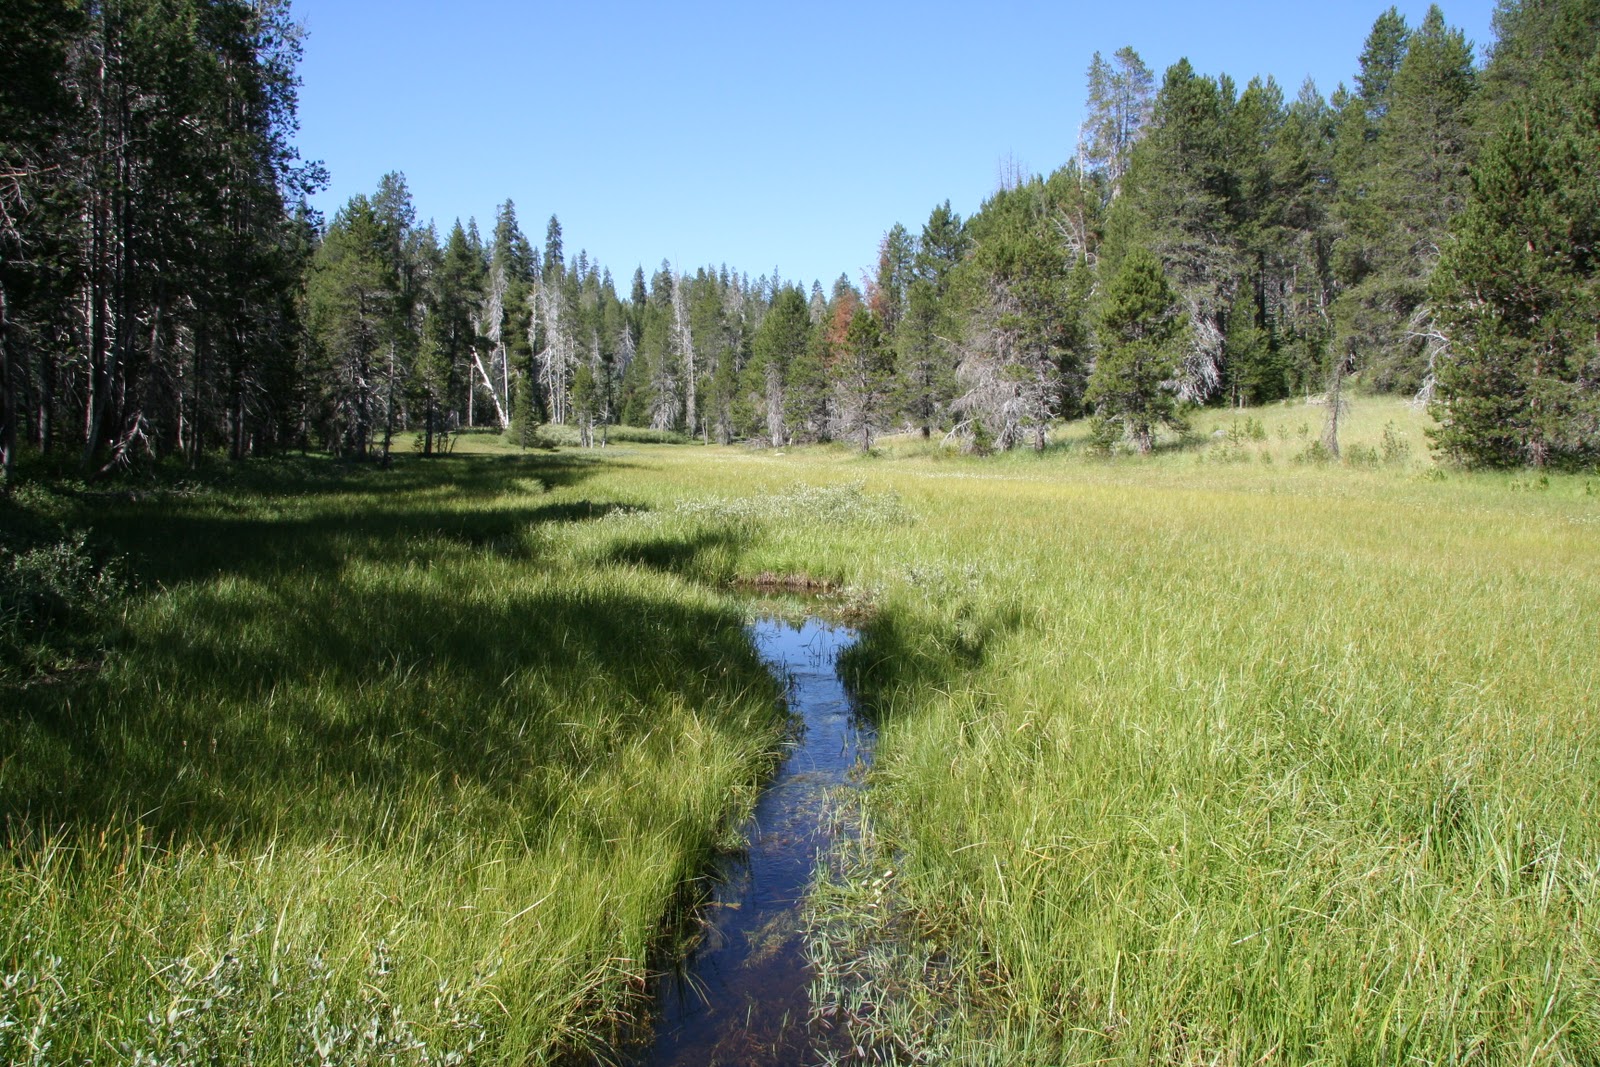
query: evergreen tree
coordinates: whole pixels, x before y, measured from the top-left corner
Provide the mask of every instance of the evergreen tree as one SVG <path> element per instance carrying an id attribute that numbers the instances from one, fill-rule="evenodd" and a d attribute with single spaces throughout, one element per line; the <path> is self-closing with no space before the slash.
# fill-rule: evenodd
<path id="1" fill-rule="evenodd" d="M 916 274 L 932 283 L 937 297 L 942 300 L 948 293 L 950 274 L 963 259 L 971 247 L 971 241 L 960 215 L 951 210 L 950 203 L 947 199 L 931 211 L 928 221 L 924 225 L 914 260 Z"/>
<path id="2" fill-rule="evenodd" d="M 879 430 L 887 413 L 889 388 L 894 369 L 893 350 L 886 342 L 876 314 L 863 304 L 854 308 L 835 366 L 835 376 L 842 432 L 856 440 L 863 452 L 870 450 L 874 433 Z"/>
<path id="3" fill-rule="evenodd" d="M 1538 94 L 1557 86 L 1577 85 L 1600 37 L 1600 0 L 1499 0 L 1493 18 L 1495 37 L 1476 106 L 1478 128 L 1485 132 L 1496 130 L 1506 108 L 1528 105 Z"/>
<path id="4" fill-rule="evenodd" d="M 1176 397 L 1167 385 L 1175 373 L 1182 348 L 1184 328 L 1178 295 L 1165 277 L 1158 259 L 1147 250 L 1137 249 L 1125 256 L 1102 297 L 1098 326 L 1100 355 L 1088 383 L 1087 399 L 1096 412 L 1098 438 L 1108 444 L 1119 435 L 1132 441 L 1142 454 L 1151 451 L 1159 427 L 1184 428 Z"/>
<path id="5" fill-rule="evenodd" d="M 1126 181 L 1126 192 L 1113 207 L 1107 242 L 1113 267 L 1129 249 L 1144 247 L 1155 253 L 1185 305 L 1192 324 L 1185 353 L 1176 376 L 1179 393 L 1185 401 L 1203 402 L 1215 396 L 1223 379 L 1223 320 L 1238 278 L 1244 273 L 1235 196 L 1237 178 L 1230 152 L 1234 147 L 1228 122 L 1234 105 L 1232 83 L 1198 75 L 1185 59 L 1167 70 L 1147 134 L 1135 150 Z"/>
<path id="6" fill-rule="evenodd" d="M 469 393 L 474 389 L 474 362 L 479 341 L 475 324 L 482 299 L 485 270 L 481 245 L 475 245 L 470 229 L 465 231 L 458 220 L 453 226 L 443 250 L 439 267 L 432 277 L 429 296 L 429 330 L 424 331 L 425 340 L 430 330 L 436 347 L 424 363 L 425 452 L 431 452 L 427 440 L 447 410 L 458 424 L 469 423 Z"/>
<path id="7" fill-rule="evenodd" d="M 1336 359 L 1370 371 L 1369 384 L 1381 389 L 1414 392 L 1427 385 L 1431 356 L 1425 302 L 1427 281 L 1449 222 L 1464 202 L 1470 148 L 1469 121 L 1475 78 L 1471 49 L 1460 31 L 1447 27 L 1436 5 L 1414 32 L 1402 33 L 1393 9 L 1376 24 L 1363 60 L 1362 93 L 1346 141 L 1341 205 L 1345 231 L 1335 250 L 1336 268 L 1345 286 L 1336 306 Z"/>
<path id="8" fill-rule="evenodd" d="M 786 393 L 791 367 L 805 355 L 811 343 L 812 327 L 806 298 L 802 290 L 793 286 L 786 286 L 778 291 L 753 338 L 751 359 L 746 369 L 746 387 L 753 400 L 751 407 L 755 417 L 753 429 L 773 446 L 782 446 L 788 442 Z"/>
<path id="9" fill-rule="evenodd" d="M 367 197 L 358 194 L 336 215 L 318 251 L 308 290 L 311 329 L 320 353 L 319 376 L 324 442 L 334 452 L 365 457 L 369 452 L 383 402 L 383 379 L 378 360 L 397 332 L 396 300 L 397 282 L 389 255 L 390 238 Z"/>
<path id="10" fill-rule="evenodd" d="M 996 194 L 970 222 L 973 250 L 957 272 L 964 315 L 961 356 L 955 373 L 962 393 L 952 407 L 965 415 L 973 437 L 1004 449 L 1027 440 L 1034 449 L 1044 448 L 1048 423 L 1061 410 L 1067 369 L 1074 372 L 1082 351 L 1073 348 L 1076 307 L 1068 251 L 1060 237 L 1063 197 L 1082 189 L 1073 164 L 1046 180 L 1038 179 Z"/>
<path id="11" fill-rule="evenodd" d="M 954 394 L 954 371 L 938 331 L 942 310 L 932 281 L 919 277 L 911 282 L 907 293 L 906 310 L 893 340 L 900 372 L 898 377 L 899 407 L 911 424 L 917 428 L 924 439 L 930 438 L 932 427 L 940 421 L 945 408 Z"/>
<path id="12" fill-rule="evenodd" d="M 1133 48 L 1125 46 L 1115 53 L 1111 62 L 1107 62 L 1098 51 L 1094 54 L 1088 74 L 1088 95 L 1085 107 L 1086 116 L 1080 131 L 1078 152 L 1080 169 L 1104 176 L 1107 199 L 1117 196 L 1128 167 L 1134 146 L 1142 136 L 1152 114 L 1154 77 Z"/>
<path id="13" fill-rule="evenodd" d="M 1449 349 L 1438 365 L 1435 445 L 1445 454 L 1470 465 L 1504 466 L 1590 463 L 1600 455 L 1600 356 L 1594 324 L 1600 320 L 1600 133 L 1600 51 L 1596 51 L 1581 74 L 1565 85 L 1559 73 L 1544 81 L 1533 102 L 1508 106 L 1472 172 L 1472 194 L 1431 282 L 1434 305 Z"/>
<path id="14" fill-rule="evenodd" d="M 896 223 L 887 233 L 880 245 L 876 277 L 869 293 L 869 304 L 881 323 L 886 337 L 891 340 L 903 314 L 907 298 L 907 290 L 914 273 L 915 246 L 911 236 L 903 225 Z"/>
<path id="15" fill-rule="evenodd" d="M 61 307 L 70 292 L 65 280 L 73 248 L 57 234 L 70 233 L 71 196 L 60 165 L 68 155 L 69 139 L 81 118 L 65 85 L 70 47 L 85 25 L 80 8 L 54 0 L 17 0 L 7 11 L 6 45 L 0 48 L 0 493 L 10 490 L 22 423 L 32 414 L 34 427 L 48 427 L 54 405 L 47 400 L 51 374 L 51 307 Z"/>

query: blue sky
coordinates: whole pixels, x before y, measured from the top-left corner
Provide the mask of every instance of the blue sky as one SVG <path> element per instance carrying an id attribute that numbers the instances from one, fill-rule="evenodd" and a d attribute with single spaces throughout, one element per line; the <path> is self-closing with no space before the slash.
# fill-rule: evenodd
<path id="1" fill-rule="evenodd" d="M 778 267 L 785 278 L 829 282 L 843 271 L 858 281 L 884 232 L 898 220 L 917 233 L 932 206 L 945 199 L 967 216 L 994 190 L 1003 160 L 1045 173 L 1069 158 L 1080 123 L 1090 56 L 1130 44 L 1157 74 L 1183 56 L 1204 74 L 1274 75 L 1292 97 L 1308 74 L 1326 96 L 1353 74 L 1361 45 L 1382 5 L 1295 2 L 1177 3 L 1142 0 L 1090 4 L 818 3 L 520 3 L 513 0 L 294 0 L 294 11 L 308 29 L 300 105 L 302 154 L 328 164 L 333 183 L 315 202 L 328 213 L 393 169 L 406 174 L 420 216 L 447 227 L 474 214 L 487 233 L 497 204 L 513 198 L 525 233 L 539 245 L 552 212 L 561 218 L 569 259 L 584 247 L 624 285 L 636 265 L 650 271 L 665 258 L 683 269 L 723 263 L 756 277 Z M 1493 0 L 1458 0 L 1440 6 L 1480 49 L 1489 41 Z M 1402 2 L 1398 9 L 1416 26 L 1428 5 Z"/>

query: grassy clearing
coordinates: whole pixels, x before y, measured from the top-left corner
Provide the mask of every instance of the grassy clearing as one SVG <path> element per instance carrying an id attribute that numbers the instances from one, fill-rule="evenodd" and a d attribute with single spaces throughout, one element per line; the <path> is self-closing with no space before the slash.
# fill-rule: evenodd
<path id="1" fill-rule="evenodd" d="M 538 1060 L 584 1037 L 622 998 L 673 895 L 748 790 L 782 728 L 725 583 L 763 573 L 822 577 L 878 609 L 849 665 L 883 727 L 862 836 L 819 887 L 813 921 L 825 996 L 875 1046 L 904 1062 L 1593 1062 L 1600 1043 L 1600 678 L 1600 499 L 1584 477 L 1466 476 L 1433 470 L 1419 439 L 1404 461 L 1381 462 L 1384 427 L 1418 433 L 1402 405 L 1357 404 L 1345 440 L 1380 455 L 1380 463 L 1294 462 L 1305 406 L 1211 416 L 1263 424 L 1273 461 L 1232 459 L 1228 435 L 1147 459 L 1083 460 L 1075 447 L 977 461 L 898 441 L 871 458 L 828 447 L 772 453 L 627 445 L 601 454 L 472 455 L 352 474 L 319 465 L 129 498 L 63 498 L 50 505 L 116 539 L 141 584 L 110 634 L 100 669 L 28 687 L 0 725 L 0 787 L 14 860 L 0 875 L 0 958 L 12 974 L 0 1012 L 102 1060 L 247 1049 L 256 1062 L 371 1061 L 402 1047 L 412 1062 Z M 0 1031 L 6 1058 L 27 1062 L 22 1026 Z"/>
<path id="2" fill-rule="evenodd" d="M 907 1062 L 1374 1062 L 1592 1063 L 1600 1043 L 1600 761 L 1596 649 L 1600 647 L 1600 504 L 1584 479 L 1421 477 L 1410 469 L 1242 464 L 1179 452 L 1145 463 L 1013 459 L 1006 480 L 978 478 L 968 461 L 910 462 L 889 479 L 924 522 L 880 550 L 883 614 L 857 653 L 858 682 L 884 722 L 863 836 L 818 891 L 816 952 L 825 966 L 824 1003 L 856 1016 L 858 1031 Z"/>
<path id="3" fill-rule="evenodd" d="M 9 690 L 0 730 L 0 797 L 12 860 L 0 872 L 0 1061 L 303 1062 L 523 1062 L 582 1045 L 637 992 L 649 946 L 676 895 L 747 803 L 783 728 L 772 683 L 742 636 L 740 606 L 723 594 L 621 559 L 575 557 L 573 548 L 607 511 L 581 488 L 596 466 L 545 455 L 525 461 L 451 460 L 380 471 L 336 472 L 319 463 L 244 474 L 253 484 L 200 485 L 62 503 L 115 539 L 142 585 L 115 622 L 100 669 Z"/>

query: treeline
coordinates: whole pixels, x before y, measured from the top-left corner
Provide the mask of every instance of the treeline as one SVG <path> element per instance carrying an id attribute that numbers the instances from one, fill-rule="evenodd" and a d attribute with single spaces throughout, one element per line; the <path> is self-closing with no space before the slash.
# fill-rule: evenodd
<path id="1" fill-rule="evenodd" d="M 1273 80 L 1203 75 L 1181 60 L 1158 79 L 1128 47 L 1090 65 L 1087 115 L 1071 160 L 1046 177 L 1014 174 L 967 220 L 941 203 L 918 229 L 890 228 L 870 274 L 824 288 L 718 268 L 636 270 L 625 292 L 584 252 L 568 261 L 555 217 L 536 247 L 507 200 L 486 237 L 471 220 L 443 234 L 418 219 L 403 177 L 393 173 L 324 222 L 303 206 L 321 176 L 291 150 L 299 37 L 283 3 L 235 0 L 16 0 L 0 77 L 0 349 L 5 397 L 0 443 L 8 470 L 22 440 L 47 453 L 76 449 L 85 469 L 225 447 L 233 456 L 290 446 L 387 457 L 401 434 L 430 454 L 464 426 L 509 427 L 530 444 L 544 421 L 573 424 L 587 443 L 618 422 L 681 431 L 712 442 L 871 441 L 891 429 L 952 436 L 975 450 L 1044 446 L 1052 420 L 1092 414 L 1103 446 L 1147 449 L 1193 405 L 1257 403 L 1322 393 L 1335 416 L 1351 375 L 1365 389 L 1408 394 L 1433 405 L 1444 454 L 1475 465 L 1582 464 L 1600 457 L 1595 234 L 1600 227 L 1600 0 L 1501 0 L 1486 64 L 1435 7 L 1413 28 L 1392 8 L 1376 19 L 1350 84 L 1326 99 L 1308 82 L 1291 100 Z"/>
<path id="2" fill-rule="evenodd" d="M 7 479 L 24 440 L 45 452 L 76 450 L 90 472 L 141 456 L 225 449 L 236 456 L 294 440 L 298 430 L 303 332 L 297 298 L 315 232 L 285 207 L 318 182 L 317 168 L 299 165 L 293 143 L 300 34 L 282 0 L 6 0 L 0 62 L 0 461 Z"/>

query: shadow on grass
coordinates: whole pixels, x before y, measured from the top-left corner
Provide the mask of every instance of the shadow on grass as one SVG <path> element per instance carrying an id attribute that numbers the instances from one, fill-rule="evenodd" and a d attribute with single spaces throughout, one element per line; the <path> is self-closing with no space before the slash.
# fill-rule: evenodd
<path id="1" fill-rule="evenodd" d="M 103 670 L 9 692 L 0 724 L 0 815 L 13 835 L 65 827 L 97 828 L 138 817 L 157 837 L 236 841 L 342 833 L 361 840 L 434 819 L 441 834 L 512 823 L 540 833 L 547 812 L 570 799 L 570 784 L 660 728 L 667 707 L 691 707 L 713 730 L 749 734 L 750 694 L 773 689 L 732 608 L 648 581 L 629 584 L 600 572 L 539 575 L 534 528 L 598 520 L 619 504 L 545 499 L 542 486 L 577 484 L 594 465 L 540 454 L 511 463 L 476 456 L 331 476 L 308 504 L 285 475 L 279 502 L 242 493 L 232 513 L 212 493 L 185 500 L 106 500 L 89 516 L 147 568 L 140 577 L 166 587 L 162 595 L 132 604 Z M 635 544 L 642 557 L 675 559 L 683 546 Z"/>
<path id="2" fill-rule="evenodd" d="M 653 538 L 629 541 L 618 545 L 608 553 L 606 561 L 617 564 L 635 565 L 714 585 L 725 585 L 733 579 L 738 553 L 747 543 L 748 535 L 732 528 L 721 527 L 704 529 L 690 535 Z"/>
<path id="3" fill-rule="evenodd" d="M 446 459 L 332 477 L 306 501 L 283 475 L 278 496 L 106 502 L 94 516 L 101 529 L 112 530 L 166 592 L 133 606 L 105 669 L 18 691 L 0 722 L 0 816 L 15 834 L 62 827 L 95 829 L 136 817 L 160 838 L 255 842 L 282 837 L 378 839 L 424 822 L 441 835 L 512 824 L 538 835 L 578 782 L 663 726 L 665 708 L 692 708 L 713 729 L 745 740 L 752 729 L 750 694 L 774 689 L 742 630 L 738 605 L 614 569 L 632 565 L 721 589 L 734 576 L 749 533 L 736 526 L 636 537 L 609 550 L 599 570 L 529 580 L 541 546 L 529 529 L 599 519 L 618 504 L 546 500 L 541 486 L 579 484 L 595 465 L 538 454 L 514 459 Z M 915 701 L 981 663 L 991 640 L 1017 622 L 1002 616 L 905 619 L 882 613 L 848 657 L 847 671 L 870 711 L 899 691 Z"/>
<path id="4" fill-rule="evenodd" d="M 333 572 L 353 561 L 405 562 L 443 542 L 527 558 L 523 534 L 537 525 L 600 518 L 620 505 L 587 501 L 545 502 L 546 490 L 576 486 L 598 471 L 597 460 L 580 456 L 535 454 L 504 457 L 446 457 L 400 461 L 390 471 L 329 461 L 277 460 L 261 471 L 245 464 L 233 477 L 202 493 L 167 492 L 150 499 L 124 493 L 98 502 L 83 515 L 128 558 L 140 580 L 167 586 L 228 573 L 260 577 L 291 569 L 313 574 Z"/>
<path id="5" fill-rule="evenodd" d="M 378 588 L 282 579 L 262 586 L 210 585 L 186 593 L 167 611 L 144 621 L 106 671 L 71 690 L 34 688 L 0 725 L 8 766 L 0 778 L 0 816 L 12 825 L 100 827 L 136 816 L 160 839 L 190 835 L 212 842 L 326 837 L 330 831 L 365 841 L 405 829 L 393 823 L 450 816 L 438 832 L 465 833 L 476 823 L 502 827 L 508 809 L 533 833 L 575 782 L 604 767 L 622 748 L 661 728 L 663 705 L 679 701 L 719 731 L 748 732 L 748 694 L 772 688 L 732 610 L 614 589 L 481 595 L 440 582 L 386 581 Z"/>
<path id="6" fill-rule="evenodd" d="M 948 614 L 911 618 L 891 612 L 876 613 L 862 630 L 861 639 L 842 654 L 839 669 L 868 719 L 880 726 L 891 713 L 915 707 L 934 693 L 951 691 L 962 677 L 978 669 L 999 642 L 1022 627 L 1022 614 L 1013 606 L 994 606 L 980 612 L 965 604 L 954 606 Z"/>

